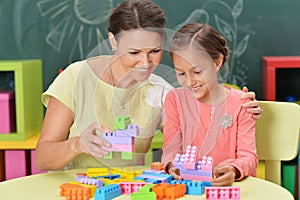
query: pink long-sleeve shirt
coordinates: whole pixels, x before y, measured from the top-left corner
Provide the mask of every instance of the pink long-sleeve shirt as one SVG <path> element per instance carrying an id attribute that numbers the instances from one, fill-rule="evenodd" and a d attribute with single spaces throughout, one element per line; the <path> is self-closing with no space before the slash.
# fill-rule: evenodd
<path id="1" fill-rule="evenodd" d="M 256 170 L 258 162 L 255 139 L 255 119 L 241 105 L 248 100 L 241 99 L 242 91 L 230 88 L 230 93 L 222 103 L 213 106 L 202 103 L 192 96 L 190 92 L 183 88 L 177 88 L 170 91 L 167 95 L 164 106 L 165 111 L 164 138 L 162 162 L 166 163 L 173 160 L 177 153 L 183 154 L 188 145 L 198 146 L 198 160 L 203 156 L 212 156 L 214 160 L 214 166 L 224 164 L 232 165 L 238 169 L 241 175 L 238 180 L 240 180 L 249 175 L 256 176 Z M 212 110 L 214 106 L 215 111 Z"/>

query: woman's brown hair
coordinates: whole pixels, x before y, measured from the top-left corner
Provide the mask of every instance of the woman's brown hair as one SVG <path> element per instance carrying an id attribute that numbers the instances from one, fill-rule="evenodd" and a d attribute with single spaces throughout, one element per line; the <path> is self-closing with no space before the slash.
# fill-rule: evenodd
<path id="1" fill-rule="evenodd" d="M 149 0 L 126 0 L 118 5 L 115 9 L 113 9 L 109 18 L 108 23 L 108 31 L 112 33 L 116 36 L 118 34 L 122 31 L 126 31 L 134 29 L 142 28 L 147 29 L 154 31 L 159 32 L 163 39 L 167 38 L 166 37 L 165 29 L 166 19 L 164 11 L 155 3 Z"/>

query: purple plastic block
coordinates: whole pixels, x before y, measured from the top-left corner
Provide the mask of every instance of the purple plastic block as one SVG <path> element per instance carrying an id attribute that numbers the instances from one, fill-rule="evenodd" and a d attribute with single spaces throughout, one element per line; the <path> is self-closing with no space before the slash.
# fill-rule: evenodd
<path id="1" fill-rule="evenodd" d="M 184 156 L 184 154 L 180 155 L 182 154 L 176 154 L 174 161 L 174 167 L 180 169 L 184 167 L 185 154 Z"/>
<path id="2" fill-rule="evenodd" d="M 84 177 L 80 179 L 79 182 L 85 184 L 92 185 L 96 185 L 97 188 L 103 187 L 103 181 L 101 180 L 94 179 L 92 178 Z"/>
<path id="3" fill-rule="evenodd" d="M 126 127 L 128 128 L 124 130 L 116 130 L 116 136 L 121 137 L 126 137 L 130 136 L 135 137 L 140 135 L 138 134 L 140 134 L 138 125 L 130 124 Z"/>
<path id="4" fill-rule="evenodd" d="M 123 137 L 117 136 L 116 132 L 109 132 L 111 133 L 106 133 L 102 135 L 102 138 L 106 140 L 112 144 L 134 144 L 134 137 L 128 136 L 121 136 Z M 118 129 L 117 131 L 119 131 Z"/>
<path id="5" fill-rule="evenodd" d="M 153 173 L 160 174 L 165 174 L 165 173 L 162 169 L 161 171 L 148 169 L 149 170 L 143 170 L 143 174 L 149 174 Z"/>
<path id="6" fill-rule="evenodd" d="M 184 169 L 180 169 L 180 174 L 194 175 L 197 176 L 205 176 L 212 177 L 212 171 L 208 172 L 200 170 Z"/>

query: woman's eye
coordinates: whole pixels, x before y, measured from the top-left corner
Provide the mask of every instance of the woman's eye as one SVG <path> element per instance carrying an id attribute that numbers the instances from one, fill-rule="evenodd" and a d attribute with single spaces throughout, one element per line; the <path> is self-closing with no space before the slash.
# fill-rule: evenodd
<path id="1" fill-rule="evenodd" d="M 157 50 L 153 50 L 149 53 L 158 53 L 162 50 L 160 49 L 155 49 Z"/>
<path id="2" fill-rule="evenodd" d="M 129 54 L 134 55 L 138 54 L 140 52 L 129 52 Z"/>

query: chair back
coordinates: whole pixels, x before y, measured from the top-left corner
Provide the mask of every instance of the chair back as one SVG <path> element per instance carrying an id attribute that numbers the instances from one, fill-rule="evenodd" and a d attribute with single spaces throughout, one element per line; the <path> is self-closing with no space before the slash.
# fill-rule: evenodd
<path id="1" fill-rule="evenodd" d="M 265 163 L 265 179 L 274 183 L 281 185 L 281 161 L 287 161 L 291 160 L 295 158 L 298 152 L 299 137 L 300 125 L 300 107 L 297 103 L 264 101 L 260 101 L 260 105 L 264 110 L 261 119 L 257 120 L 256 125 L 256 143 L 259 160 L 263 160 Z"/>

